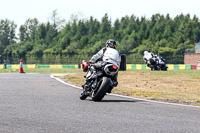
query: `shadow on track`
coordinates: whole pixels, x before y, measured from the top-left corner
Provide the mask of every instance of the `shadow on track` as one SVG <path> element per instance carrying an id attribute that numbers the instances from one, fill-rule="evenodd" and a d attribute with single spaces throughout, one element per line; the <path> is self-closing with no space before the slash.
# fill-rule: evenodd
<path id="1" fill-rule="evenodd" d="M 140 100 L 103 100 L 100 102 L 124 102 L 128 103 L 137 102 L 144 102 Z"/>

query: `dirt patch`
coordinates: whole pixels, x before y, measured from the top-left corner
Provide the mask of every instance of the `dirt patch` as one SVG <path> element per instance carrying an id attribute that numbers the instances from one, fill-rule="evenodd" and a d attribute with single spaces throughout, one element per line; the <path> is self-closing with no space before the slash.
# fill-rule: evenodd
<path id="1" fill-rule="evenodd" d="M 118 82 L 119 80 L 119 85 L 115 88 L 114 88 L 112 92 L 114 93 L 126 95 L 140 98 L 151 99 L 155 100 L 172 102 L 177 103 L 189 104 L 196 105 L 200 105 L 200 76 L 199 78 L 200 73 L 199 71 L 193 72 L 195 71 L 176 71 L 154 72 L 146 70 L 147 71 L 135 71 L 131 70 L 133 71 L 120 71 L 119 73 Z M 75 74 L 64 77 L 66 81 L 80 86 L 84 84 L 84 80 L 83 76 L 87 73 L 78 73 L 80 74 Z"/>

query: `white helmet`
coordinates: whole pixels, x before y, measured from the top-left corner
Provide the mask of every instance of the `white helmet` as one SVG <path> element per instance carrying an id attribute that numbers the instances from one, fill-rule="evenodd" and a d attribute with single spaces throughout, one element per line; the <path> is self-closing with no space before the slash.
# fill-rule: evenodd
<path id="1" fill-rule="evenodd" d="M 144 51 L 144 55 L 145 55 L 149 53 L 148 51 Z"/>

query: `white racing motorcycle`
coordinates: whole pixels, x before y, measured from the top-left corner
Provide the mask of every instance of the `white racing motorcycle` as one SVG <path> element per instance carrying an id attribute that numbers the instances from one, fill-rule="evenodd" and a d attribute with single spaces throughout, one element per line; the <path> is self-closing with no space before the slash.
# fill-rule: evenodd
<path id="1" fill-rule="evenodd" d="M 149 63 L 150 62 L 149 68 L 150 67 L 152 71 L 156 70 L 167 71 L 168 67 L 167 67 L 165 59 L 159 56 L 158 56 L 155 58 L 150 59 Z"/>

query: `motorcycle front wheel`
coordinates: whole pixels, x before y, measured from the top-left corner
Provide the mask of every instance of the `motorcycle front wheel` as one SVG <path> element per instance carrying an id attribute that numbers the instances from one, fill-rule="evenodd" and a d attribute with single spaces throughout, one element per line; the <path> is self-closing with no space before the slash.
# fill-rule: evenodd
<path id="1" fill-rule="evenodd" d="M 162 71 L 167 71 L 167 67 L 168 68 L 166 65 L 162 65 L 161 68 Z"/>
<path id="2" fill-rule="evenodd" d="M 100 84 L 96 87 L 100 87 L 96 89 L 98 90 L 96 92 L 95 90 L 92 94 L 92 100 L 95 101 L 101 101 L 106 94 L 106 93 L 108 90 L 110 86 L 110 78 L 106 77 L 103 77 L 102 81 L 100 81 Z"/>

